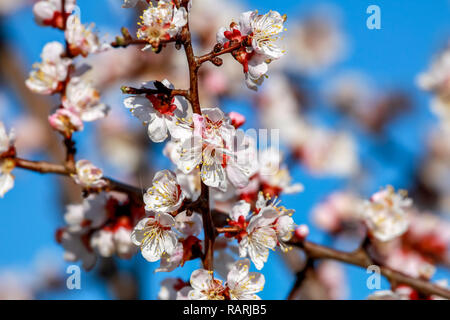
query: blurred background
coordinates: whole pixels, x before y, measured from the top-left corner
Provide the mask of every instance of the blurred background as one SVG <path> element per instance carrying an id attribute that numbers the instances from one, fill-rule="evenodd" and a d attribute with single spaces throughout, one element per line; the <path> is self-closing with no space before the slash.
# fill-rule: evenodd
<path id="1" fill-rule="evenodd" d="M 387 184 L 407 190 L 417 205 L 416 216 L 425 213 L 429 219 L 439 219 L 444 243 L 448 245 L 450 205 L 450 137 L 441 118 L 431 109 L 432 94 L 419 86 L 417 77 L 429 69 L 436 56 L 448 46 L 450 37 L 450 2 L 446 0 L 422 1 L 390 0 L 330 1 L 304 0 L 291 1 L 251 0 L 241 1 L 193 0 L 191 22 L 197 55 L 208 52 L 214 47 L 216 31 L 244 11 L 258 9 L 261 14 L 273 9 L 288 16 L 284 44 L 288 53 L 284 59 L 271 63 L 268 78 L 256 94 L 245 87 L 241 66 L 232 59 L 225 59 L 222 69 L 209 64 L 201 72 L 201 99 L 203 106 L 219 106 L 225 111 L 237 111 L 248 117 L 244 128 L 280 128 L 282 145 L 293 179 L 306 187 L 301 194 L 282 195 L 283 205 L 296 210 L 294 218 L 297 224 L 307 223 L 310 228 L 310 240 L 344 250 L 354 249 L 358 244 L 359 231 L 339 215 L 339 211 L 350 211 L 345 206 L 349 197 L 366 197 Z M 124 298 L 157 299 L 160 283 L 169 275 L 152 271 L 159 265 L 146 262 L 139 253 L 130 260 L 103 259 L 89 272 L 82 271 L 81 290 L 68 290 L 65 285 L 67 263 L 63 259 L 63 249 L 55 242 L 55 231 L 64 225 L 63 215 L 67 204 L 80 201 L 79 190 L 67 179 L 15 169 L 15 187 L 0 200 L 0 298 L 15 297 L 42 299 L 113 299 Z M 111 113 L 106 119 L 86 125 L 84 131 L 75 135 L 79 159 L 85 158 L 104 169 L 105 174 L 145 189 L 150 185 L 154 171 L 170 167 L 170 161 L 162 155 L 164 144 L 152 144 L 144 129 L 124 108 L 120 85 L 137 85 L 142 81 L 168 78 L 177 87 L 186 88 L 188 75 L 184 54 L 169 46 L 161 54 L 141 53 L 138 47 L 110 50 L 78 62 L 93 66 L 90 76 L 100 91 L 104 102 L 110 105 Z M 47 117 L 57 106 L 57 100 L 31 93 L 24 84 L 33 63 L 39 61 L 42 48 L 49 41 L 64 41 L 62 31 L 40 27 L 33 21 L 32 0 L 0 0 L 0 118 L 9 128 L 16 127 L 18 155 L 26 159 L 57 161 L 63 159 L 60 137 L 48 127 Z M 101 38 L 111 43 L 124 25 L 135 32 L 140 9 L 123 9 L 121 0 L 77 0 L 82 23 L 93 23 Z M 336 263 L 327 263 L 318 267 L 315 287 L 327 288 L 321 298 L 364 299 L 373 291 L 366 287 L 367 270 Z M 260 296 L 264 299 L 286 299 L 295 279 L 295 257 L 284 257 L 279 253 L 272 253 L 262 272 L 266 275 L 266 286 Z M 365 22 L 370 15 L 366 11 L 369 5 L 378 5 L 381 10 L 381 29 L 370 30 Z M 170 274 L 187 280 L 191 272 L 199 267 L 199 261 L 192 261 Z M 440 257 L 434 280 L 449 278 L 446 257 Z M 337 216 L 332 222 L 323 210 L 332 210 Z M 382 290 L 390 287 L 383 279 Z"/>

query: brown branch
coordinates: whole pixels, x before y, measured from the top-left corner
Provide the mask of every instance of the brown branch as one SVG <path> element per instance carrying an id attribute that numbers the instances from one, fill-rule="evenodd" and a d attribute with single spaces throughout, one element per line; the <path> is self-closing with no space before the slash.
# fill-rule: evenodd
<path id="1" fill-rule="evenodd" d="M 200 207 L 199 205 L 200 212 L 202 216 L 205 239 L 205 248 L 204 255 L 202 259 L 203 267 L 208 270 L 213 270 L 214 246 L 216 232 L 213 220 L 209 203 L 209 188 L 201 181 L 201 193 L 199 199 Z M 190 87 L 186 97 L 192 105 L 193 112 L 200 115 L 202 114 L 199 98 L 198 79 L 198 73 L 199 65 L 195 56 L 194 53 L 191 40 L 191 34 L 189 28 L 189 20 L 183 28 L 181 37 L 189 68 L 189 79 Z M 182 5 L 187 5 L 187 2 L 183 2 Z"/>
<path id="2" fill-rule="evenodd" d="M 231 227 L 216 227 L 216 231 L 218 234 L 223 233 L 238 233 L 243 230 L 238 226 L 235 226 Z"/>
<path id="3" fill-rule="evenodd" d="M 32 161 L 20 158 L 14 158 L 16 167 L 19 168 L 44 174 L 48 173 L 52 173 L 66 176 L 70 177 L 75 173 L 75 169 L 66 166 L 61 164 L 56 164 L 44 161 Z M 143 205 L 143 200 L 141 192 L 139 188 L 123 183 L 107 177 L 101 178 L 107 182 L 107 186 L 103 189 L 98 191 L 115 191 L 122 192 L 128 194 L 133 201 L 138 204 Z"/>
<path id="4" fill-rule="evenodd" d="M 69 138 L 65 138 L 64 140 L 64 144 L 66 148 L 66 155 L 65 166 L 72 171 L 76 170 L 75 169 L 75 156 L 76 152 L 75 143 L 72 139 L 71 137 Z"/>
<path id="5" fill-rule="evenodd" d="M 220 46 L 222 45 L 217 44 L 211 52 L 207 54 L 197 57 L 196 60 L 197 65 L 199 66 L 205 62 L 210 61 L 217 65 L 213 58 L 215 58 L 221 55 L 225 54 L 230 53 L 235 50 L 240 48 L 243 45 L 240 43 L 235 43 L 224 49 Z"/>
<path id="6" fill-rule="evenodd" d="M 168 88 L 164 89 L 163 88 L 159 89 L 141 88 L 137 88 L 126 86 L 122 86 L 121 89 L 123 94 L 158 94 L 162 93 L 165 94 L 170 97 L 178 96 L 182 96 L 186 97 L 188 96 L 188 92 L 187 90 L 179 89 L 172 89 Z"/>
<path id="7" fill-rule="evenodd" d="M 116 36 L 116 40 L 109 44 L 114 48 L 121 48 L 119 47 L 125 48 L 131 45 L 146 45 L 150 44 L 149 42 L 143 39 L 137 39 L 133 38 L 127 28 L 123 27 L 121 30 L 122 36 Z M 180 40 L 176 38 L 171 38 L 169 39 L 160 39 L 158 43 L 160 47 L 161 46 L 171 42 L 177 42 Z"/>
<path id="8" fill-rule="evenodd" d="M 15 158 L 15 163 L 16 167 L 24 169 L 31 171 L 42 173 L 51 173 L 68 176 L 70 174 L 67 168 L 63 165 L 42 161 L 32 161 L 19 158 Z"/>
<path id="9" fill-rule="evenodd" d="M 303 249 L 308 256 L 313 259 L 330 259 L 366 268 L 372 265 L 372 260 L 364 249 L 361 248 L 352 252 L 346 252 L 333 249 L 318 244 L 294 238 L 288 243 L 292 245 Z M 426 295 L 437 295 L 445 298 L 450 299 L 450 292 L 449 290 L 421 279 L 411 277 L 402 273 L 385 266 L 379 266 L 382 275 L 386 277 L 390 282 L 394 282 L 400 284 L 405 284 L 413 288 Z"/>
<path id="10" fill-rule="evenodd" d="M 115 41 L 111 43 L 111 46 L 115 48 L 121 48 L 119 47 L 125 48 L 131 45 L 146 45 L 149 43 L 145 40 L 137 39 L 126 39 L 120 40 L 120 38 Z"/>
<path id="11" fill-rule="evenodd" d="M 185 51 L 188 63 L 189 68 L 189 72 L 190 86 L 188 94 L 188 98 L 193 108 L 193 112 L 201 115 L 201 109 L 199 100 L 198 79 L 198 66 L 196 62 L 196 58 L 193 51 L 191 40 L 191 36 L 188 24 L 183 28 L 183 40 L 184 38 L 183 44 Z"/>

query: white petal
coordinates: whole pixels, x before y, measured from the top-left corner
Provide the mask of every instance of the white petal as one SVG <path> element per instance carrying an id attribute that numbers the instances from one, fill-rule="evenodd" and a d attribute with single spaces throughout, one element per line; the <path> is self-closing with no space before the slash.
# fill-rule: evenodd
<path id="1" fill-rule="evenodd" d="M 246 218 L 250 211 L 251 206 L 250 205 L 249 203 L 243 200 L 240 200 L 239 202 L 235 204 L 231 210 L 230 214 L 230 218 L 235 221 L 237 221 L 240 216 L 244 216 L 244 218 Z"/>
<path id="2" fill-rule="evenodd" d="M 145 123 L 146 123 L 150 122 L 152 118 L 151 115 L 155 112 L 150 101 L 146 98 L 141 96 L 133 96 L 125 99 L 124 102 L 125 107 L 130 109 L 132 114 L 141 121 Z"/>
<path id="3" fill-rule="evenodd" d="M 168 137 L 166 121 L 164 117 L 159 115 L 155 115 L 148 125 L 148 134 L 150 138 L 153 142 L 162 142 Z"/>
<path id="4" fill-rule="evenodd" d="M 13 188 L 14 184 L 14 177 L 10 174 L 0 174 L 0 197 L 3 198 L 6 192 L 7 192 Z"/>
<path id="5" fill-rule="evenodd" d="M 207 289 L 212 279 L 212 275 L 208 270 L 202 269 L 196 269 L 191 275 L 190 279 L 190 283 L 193 289 L 196 290 L 201 291 Z"/>
<path id="6" fill-rule="evenodd" d="M 175 226 L 175 220 L 173 216 L 169 214 L 165 213 L 159 213 L 156 215 L 156 219 L 162 226 L 167 227 L 171 227 Z"/>

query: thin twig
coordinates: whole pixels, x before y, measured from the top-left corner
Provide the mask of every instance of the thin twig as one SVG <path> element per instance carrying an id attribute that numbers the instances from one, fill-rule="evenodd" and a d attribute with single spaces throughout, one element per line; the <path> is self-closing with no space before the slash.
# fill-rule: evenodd
<path id="1" fill-rule="evenodd" d="M 210 61 L 217 57 L 225 54 L 230 53 L 235 50 L 240 48 L 243 45 L 240 43 L 236 43 L 231 45 L 227 48 L 219 50 L 216 50 L 216 48 L 209 53 L 201 56 L 197 57 L 196 62 L 198 66 L 199 66 L 205 62 Z"/>
<path id="2" fill-rule="evenodd" d="M 199 198 L 200 202 L 200 211 L 202 215 L 205 239 L 205 250 L 203 260 L 202 258 L 203 267 L 208 270 L 213 270 L 214 246 L 216 232 L 211 213 L 209 201 L 209 187 L 202 182 L 201 183 L 201 194 Z M 199 98 L 198 81 L 198 71 L 199 65 L 195 56 L 194 53 L 191 40 L 191 34 L 189 28 L 189 20 L 183 28 L 181 37 L 187 60 L 189 68 L 189 80 L 190 86 L 186 97 L 192 105 L 193 112 L 200 115 L 202 114 Z M 187 3 L 183 1 L 182 5 L 187 5 Z"/>
<path id="3" fill-rule="evenodd" d="M 352 252 L 346 252 L 333 249 L 307 241 L 300 240 L 295 237 L 288 243 L 303 249 L 308 256 L 314 259 L 329 259 L 343 262 L 365 268 L 369 267 L 373 262 L 365 250 L 361 248 Z M 421 279 L 411 277 L 402 273 L 385 266 L 379 266 L 380 268 L 381 274 L 391 281 L 400 284 L 405 284 L 413 288 L 426 295 L 437 295 L 445 298 L 450 299 L 450 292 L 449 290 Z"/>
<path id="4" fill-rule="evenodd" d="M 44 161 L 32 161 L 20 158 L 14 158 L 15 164 L 17 168 L 25 169 L 31 171 L 42 173 L 42 174 L 51 173 L 62 175 L 70 177 L 76 173 L 74 169 L 61 164 L 56 164 Z M 123 183 L 107 177 L 101 178 L 106 181 L 108 186 L 104 187 L 105 191 L 115 191 L 122 192 L 128 194 L 135 203 L 143 205 L 143 201 L 141 191 L 139 188 Z"/>

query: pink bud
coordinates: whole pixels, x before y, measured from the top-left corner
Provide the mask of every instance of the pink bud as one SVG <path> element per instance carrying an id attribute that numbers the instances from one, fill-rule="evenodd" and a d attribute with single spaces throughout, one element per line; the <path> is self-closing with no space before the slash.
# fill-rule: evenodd
<path id="1" fill-rule="evenodd" d="M 69 110 L 70 109 L 60 108 L 53 114 L 48 117 L 49 122 L 52 128 L 56 130 L 61 132 L 67 136 L 69 136 L 75 131 L 79 131 L 83 130 L 83 123 L 77 114 Z"/>
<path id="2" fill-rule="evenodd" d="M 307 225 L 303 224 L 299 226 L 298 226 L 295 231 L 295 236 L 300 239 L 303 240 L 309 235 L 309 229 Z"/>
<path id="3" fill-rule="evenodd" d="M 231 123 L 236 129 L 240 127 L 245 123 L 246 119 L 242 114 L 235 112 L 231 112 L 227 115 L 230 117 L 231 121 Z"/>

